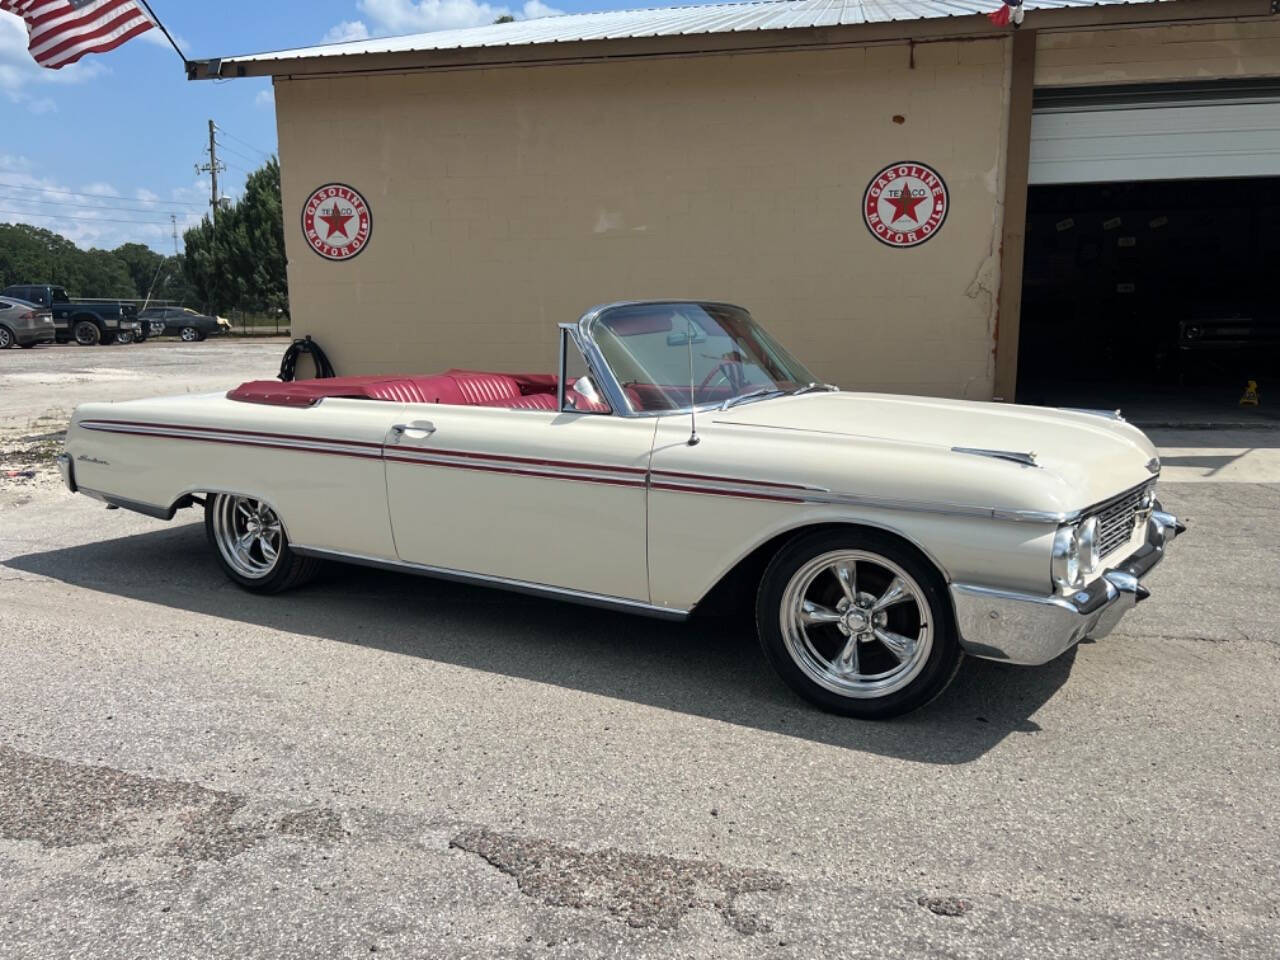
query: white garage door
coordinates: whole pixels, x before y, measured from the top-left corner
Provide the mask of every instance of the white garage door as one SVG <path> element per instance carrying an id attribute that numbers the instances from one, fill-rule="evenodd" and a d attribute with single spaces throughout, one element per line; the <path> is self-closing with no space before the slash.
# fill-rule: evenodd
<path id="1" fill-rule="evenodd" d="M 1114 88 L 1088 91 L 1038 91 L 1031 125 L 1030 184 L 1051 184 L 1280 175 L 1280 90 L 1253 84 L 1247 87 L 1222 85 L 1216 87 L 1176 86 L 1143 90 Z"/>

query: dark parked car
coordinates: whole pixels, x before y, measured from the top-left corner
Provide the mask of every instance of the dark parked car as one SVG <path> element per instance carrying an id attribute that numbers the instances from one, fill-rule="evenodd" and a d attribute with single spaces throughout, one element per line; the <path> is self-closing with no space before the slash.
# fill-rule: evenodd
<path id="1" fill-rule="evenodd" d="M 230 330 L 229 322 L 220 318 L 200 314 L 190 308 L 165 306 L 148 308 L 139 314 L 139 319 L 148 325 L 150 336 L 175 335 L 187 342 L 203 341 L 207 336 L 224 334 Z"/>
<path id="2" fill-rule="evenodd" d="M 1209 376 L 1259 380 L 1273 379 L 1280 370 L 1280 312 L 1264 305 L 1256 308 L 1192 310 L 1190 318 L 1179 322 L 1177 347 L 1182 381 Z"/>
<path id="3" fill-rule="evenodd" d="M 53 343 L 57 337 L 52 311 L 34 303 L 11 297 L 0 297 L 0 351 L 15 345 L 29 349 L 40 343 Z"/>
<path id="4" fill-rule="evenodd" d="M 61 286 L 45 284 L 10 285 L 0 292 L 0 296 L 21 299 L 52 311 L 58 342 L 74 341 L 85 346 L 118 342 L 128 343 L 145 339 L 145 331 L 136 318 L 137 310 L 133 305 L 107 300 L 81 300 L 69 298 L 65 289 Z"/>

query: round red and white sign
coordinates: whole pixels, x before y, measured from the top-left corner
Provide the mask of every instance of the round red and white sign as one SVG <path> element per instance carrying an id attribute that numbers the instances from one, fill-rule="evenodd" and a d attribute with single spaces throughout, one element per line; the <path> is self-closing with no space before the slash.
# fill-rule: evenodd
<path id="1" fill-rule="evenodd" d="M 307 243 L 316 253 L 329 260 L 340 261 L 352 259 L 365 249 L 371 236 L 372 220 L 369 205 L 363 196 L 352 187 L 339 183 L 329 183 L 315 190 L 306 201 L 302 215 L 302 229 Z"/>
<path id="2" fill-rule="evenodd" d="M 942 226 L 949 208 L 949 194 L 945 183 L 940 174 L 928 165 L 917 162 L 899 162 L 887 166 L 877 173 L 867 186 L 863 199 L 864 222 L 875 238 L 895 248 L 916 246 L 932 238 Z"/>

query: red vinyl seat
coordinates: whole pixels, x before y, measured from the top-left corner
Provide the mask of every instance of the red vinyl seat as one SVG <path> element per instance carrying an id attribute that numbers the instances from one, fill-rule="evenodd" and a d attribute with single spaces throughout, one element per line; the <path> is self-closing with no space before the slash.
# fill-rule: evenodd
<path id="1" fill-rule="evenodd" d="M 450 370 L 442 374 L 423 376 L 379 376 L 345 377 L 287 382 L 271 381 L 250 381 L 227 393 L 229 399 L 245 402 L 289 406 L 309 406 L 326 397 L 365 399 L 407 403 L 431 403 L 547 410 L 556 410 L 555 377 L 536 374 L 512 375 L 479 371 Z"/>

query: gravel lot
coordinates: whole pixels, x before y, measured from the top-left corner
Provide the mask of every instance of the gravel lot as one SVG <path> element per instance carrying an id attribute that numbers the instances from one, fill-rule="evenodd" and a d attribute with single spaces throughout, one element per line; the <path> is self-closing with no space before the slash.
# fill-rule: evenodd
<path id="1" fill-rule="evenodd" d="M 714 621 L 677 626 L 403 576 L 335 566 L 319 583 L 280 598 L 255 598 L 224 582 L 192 510 L 168 525 L 64 493 L 51 468 L 67 413 L 81 400 L 212 390 L 275 373 L 284 342 L 214 341 L 104 348 L 59 347 L 0 354 L 0 470 L 34 469 L 35 479 L 0 479 L 0 957 L 11 958 L 577 957 L 1166 958 L 1280 956 L 1280 589 L 1280 430 L 1160 434 L 1168 467 L 1161 497 L 1192 526 L 1149 582 L 1154 594 L 1111 636 L 1034 670 L 967 660 L 951 690 L 927 709 L 890 724 L 866 724 L 815 713 L 772 677 L 742 624 Z"/>

